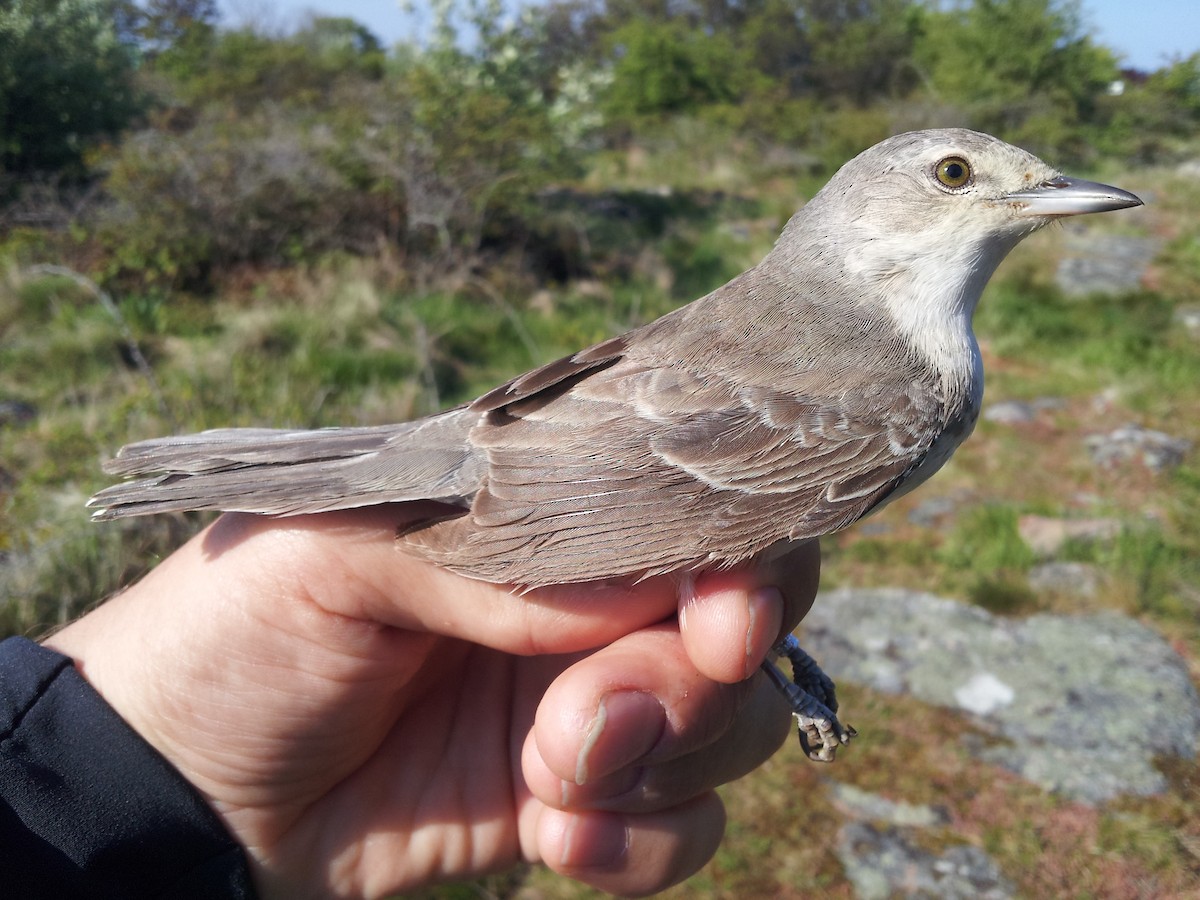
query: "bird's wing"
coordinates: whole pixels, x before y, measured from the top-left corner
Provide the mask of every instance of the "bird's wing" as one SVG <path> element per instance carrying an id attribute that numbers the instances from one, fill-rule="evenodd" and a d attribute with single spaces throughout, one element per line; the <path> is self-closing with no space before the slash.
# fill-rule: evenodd
<path id="1" fill-rule="evenodd" d="M 529 371 L 487 392 L 468 405 L 474 411 L 485 412 L 498 409 L 512 403 L 557 389 L 565 389 L 583 376 L 618 362 L 626 350 L 629 333 L 602 342 Z"/>
<path id="2" fill-rule="evenodd" d="M 899 388 L 880 392 L 877 385 L 842 391 L 836 399 L 691 373 L 677 368 L 649 368 L 625 358 L 570 384 L 550 381 L 541 393 L 516 392 L 522 399 L 494 407 L 471 432 L 470 440 L 487 458 L 487 472 L 468 515 L 412 532 L 404 537 L 412 552 L 477 578 L 530 585 L 578 581 L 623 574 L 654 574 L 690 566 L 735 564 L 784 539 L 804 539 L 844 528 L 882 501 L 921 460 L 941 428 L 942 411 L 925 390 Z M 876 393 L 894 398 L 887 408 L 878 407 Z"/>

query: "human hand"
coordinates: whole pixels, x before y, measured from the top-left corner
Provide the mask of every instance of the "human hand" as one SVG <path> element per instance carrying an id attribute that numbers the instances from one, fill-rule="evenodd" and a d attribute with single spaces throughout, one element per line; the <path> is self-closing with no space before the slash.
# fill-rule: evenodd
<path id="1" fill-rule="evenodd" d="M 249 852 L 261 897 L 382 896 L 435 882 L 469 878 L 528 860 L 612 893 L 643 894 L 663 889 L 695 872 L 716 851 L 725 817 L 713 788 L 753 770 L 776 750 L 790 730 L 786 706 L 764 678 L 750 678 L 777 637 L 805 615 L 815 593 L 820 559 L 814 542 L 750 571 L 703 574 L 682 602 L 678 578 L 543 588 L 525 594 L 470 580 L 403 555 L 393 538 L 406 507 L 377 508 L 287 519 L 225 515 L 140 582 L 50 638 L 46 644 L 72 657 L 99 693 L 203 794 Z"/>

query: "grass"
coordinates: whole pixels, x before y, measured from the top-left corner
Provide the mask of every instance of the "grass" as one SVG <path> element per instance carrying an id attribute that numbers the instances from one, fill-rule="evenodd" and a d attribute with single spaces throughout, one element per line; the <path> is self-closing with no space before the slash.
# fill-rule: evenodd
<path id="1" fill-rule="evenodd" d="M 800 188 L 777 170 L 763 183 L 711 161 L 665 194 L 647 190 L 678 170 L 687 132 L 667 137 L 649 157 L 604 162 L 623 189 L 617 216 L 600 194 L 563 215 L 588 238 L 597 277 L 547 284 L 465 281 L 442 292 L 416 295 L 399 288 L 387 261 L 333 259 L 295 270 L 237 273 L 215 299 L 153 291 L 116 298 L 122 318 L 153 369 L 155 385 L 130 360 L 122 326 L 76 283 L 0 267 L 0 401 L 19 400 L 38 410 L 33 421 L 0 423 L 0 629 L 33 635 L 69 618 L 142 572 L 199 526 L 202 516 L 166 517 L 100 527 L 87 523 L 82 500 L 106 482 L 98 463 L 124 442 L 171 431 L 240 424 L 313 426 L 397 421 L 463 401 L 525 369 L 629 328 L 713 287 L 768 248 Z M 1200 676 L 1200 450 L 1171 473 L 1153 474 L 1135 465 L 1100 471 L 1088 458 L 1083 438 L 1132 421 L 1200 442 L 1200 341 L 1174 320 L 1175 310 L 1200 296 L 1200 198 L 1195 187 L 1152 173 L 1135 177 L 1165 184 L 1150 227 L 1167 239 L 1145 290 L 1125 296 L 1068 299 L 1051 286 L 1056 235 L 1040 235 L 1021 248 L 986 295 L 977 319 L 989 374 L 988 401 L 1052 397 L 1060 401 L 1023 426 L 981 422 L 974 437 L 932 483 L 887 508 L 869 524 L 825 541 L 825 585 L 898 585 L 959 597 L 1002 614 L 1111 608 L 1139 617 L 1167 635 Z M 1198 889 L 1200 778 L 1194 761 L 1165 760 L 1171 793 L 1088 809 L 1052 797 L 968 755 L 959 738 L 972 732 L 959 716 L 915 702 L 843 686 L 843 706 L 869 728 L 832 771 L 811 766 L 790 746 L 753 775 L 723 790 L 732 824 L 713 864 L 666 896 L 851 896 L 831 839 L 843 819 L 823 779 L 828 775 L 897 800 L 944 806 L 950 823 L 914 838 L 934 850 L 965 840 L 987 849 L 1023 896 L 1178 896 Z M 1116 518 L 1124 527 L 1115 541 L 1066 546 L 1058 558 L 1095 565 L 1103 575 L 1094 600 L 1034 594 L 1026 579 L 1036 561 L 1018 535 L 1017 521 L 1025 514 Z M 422 895 L 589 897 L 597 894 L 533 868 Z M 912 520 L 920 504 L 939 495 L 951 502 L 933 526 Z"/>

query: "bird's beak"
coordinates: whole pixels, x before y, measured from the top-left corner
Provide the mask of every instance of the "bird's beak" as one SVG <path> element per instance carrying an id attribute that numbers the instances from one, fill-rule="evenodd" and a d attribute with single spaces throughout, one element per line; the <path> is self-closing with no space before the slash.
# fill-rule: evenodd
<path id="1" fill-rule="evenodd" d="M 1004 199 L 1014 207 L 1018 215 L 1026 216 L 1059 217 L 1109 211 L 1143 205 L 1143 201 L 1134 194 L 1109 185 L 1063 176 L 1057 176 L 1031 189 L 1006 194 Z"/>

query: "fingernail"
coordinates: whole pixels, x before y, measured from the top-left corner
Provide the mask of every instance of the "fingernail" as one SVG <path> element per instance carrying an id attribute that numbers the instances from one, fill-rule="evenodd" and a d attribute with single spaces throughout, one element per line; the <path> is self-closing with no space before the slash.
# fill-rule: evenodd
<path id="1" fill-rule="evenodd" d="M 639 759 L 657 745 L 665 726 L 665 711 L 657 699 L 651 694 L 633 691 L 619 691 L 603 696 L 598 703 L 597 712 L 590 725 L 577 759 L 575 781 L 579 786 L 614 772 Z M 619 739 L 610 738 L 614 734 L 619 735 Z"/>
<path id="2" fill-rule="evenodd" d="M 776 640 L 782 625 L 784 600 L 780 589 L 774 586 L 762 586 L 749 593 L 748 602 L 748 627 L 746 636 L 743 678 L 749 678 L 757 669 Z"/>
<path id="3" fill-rule="evenodd" d="M 627 853 L 629 842 L 629 835 L 623 819 L 615 814 L 590 813 L 585 815 L 574 815 L 566 830 L 560 863 L 564 868 L 579 869 L 607 869 L 616 867 Z"/>

